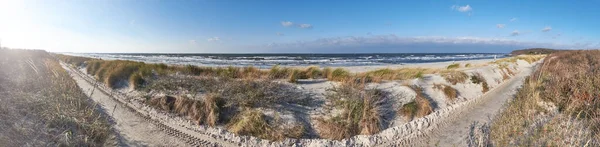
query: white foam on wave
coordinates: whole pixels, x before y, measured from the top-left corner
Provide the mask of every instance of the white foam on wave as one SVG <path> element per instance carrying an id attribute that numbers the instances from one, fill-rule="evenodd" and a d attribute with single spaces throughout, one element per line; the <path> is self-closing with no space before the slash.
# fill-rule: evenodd
<path id="1" fill-rule="evenodd" d="M 267 68 L 275 65 L 294 66 L 308 66 L 312 65 L 325 66 L 355 66 L 376 65 L 397 64 L 412 63 L 435 62 L 482 59 L 490 59 L 496 57 L 503 57 L 507 54 L 419 54 L 416 55 L 412 54 L 390 54 L 380 55 L 370 54 L 366 55 L 362 54 L 352 55 L 291 55 L 250 55 L 246 56 L 242 55 L 178 55 L 152 54 L 70 54 L 73 55 L 112 60 L 128 60 L 152 63 L 160 63 L 184 65 L 217 66 L 255 66 L 263 68 Z"/>

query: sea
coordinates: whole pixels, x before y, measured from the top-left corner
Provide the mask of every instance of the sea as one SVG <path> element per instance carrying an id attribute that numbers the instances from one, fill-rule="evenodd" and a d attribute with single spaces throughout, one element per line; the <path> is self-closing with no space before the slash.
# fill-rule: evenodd
<path id="1" fill-rule="evenodd" d="M 129 53 L 64 53 L 71 55 L 89 57 L 110 60 L 128 60 L 145 62 L 150 63 L 159 63 L 183 65 L 214 66 L 253 66 L 261 68 L 268 68 L 276 65 L 287 66 L 313 66 L 328 67 L 351 66 L 386 65 L 401 64 L 438 62 L 469 60 L 485 59 L 502 58 L 510 55 L 509 54 L 497 53 L 378 53 L 356 54 L 185 54 Z"/>

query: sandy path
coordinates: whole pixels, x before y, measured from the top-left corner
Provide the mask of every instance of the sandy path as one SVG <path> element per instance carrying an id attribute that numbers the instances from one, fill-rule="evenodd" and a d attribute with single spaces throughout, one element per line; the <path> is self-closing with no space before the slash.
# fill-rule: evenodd
<path id="1" fill-rule="evenodd" d="M 498 87 L 495 88 L 481 97 L 479 102 L 473 104 L 466 109 L 461 110 L 462 114 L 452 121 L 449 122 L 445 125 L 428 135 L 429 137 L 424 138 L 422 142 L 426 142 L 431 146 L 467 146 L 466 138 L 468 134 L 470 125 L 474 122 L 485 123 L 489 123 L 491 118 L 495 115 L 510 98 L 512 98 L 522 84 L 525 78 L 530 75 L 534 67 L 530 68 L 525 68 L 518 74 Z"/>
<path id="2" fill-rule="evenodd" d="M 127 106 L 123 105 L 97 89 L 93 90 L 94 86 L 75 74 L 67 68 L 64 68 L 69 71 L 69 72 L 80 88 L 82 88 L 85 94 L 89 96 L 105 110 L 113 119 L 115 129 L 117 130 L 122 137 L 121 142 L 128 146 L 189 146 L 180 140 L 165 133 L 153 124 L 146 121 L 142 118 L 138 117 L 135 113 L 126 108 Z"/>

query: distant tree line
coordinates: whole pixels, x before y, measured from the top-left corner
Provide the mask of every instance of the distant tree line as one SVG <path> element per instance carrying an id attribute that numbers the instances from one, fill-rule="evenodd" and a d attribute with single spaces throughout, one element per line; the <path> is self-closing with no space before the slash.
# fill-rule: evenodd
<path id="1" fill-rule="evenodd" d="M 528 48 L 530 49 L 526 49 L 516 50 L 512 51 L 511 54 L 512 56 L 521 55 L 528 55 L 545 54 L 550 54 L 555 52 L 564 51 L 562 50 L 555 49 L 541 48 Z"/>

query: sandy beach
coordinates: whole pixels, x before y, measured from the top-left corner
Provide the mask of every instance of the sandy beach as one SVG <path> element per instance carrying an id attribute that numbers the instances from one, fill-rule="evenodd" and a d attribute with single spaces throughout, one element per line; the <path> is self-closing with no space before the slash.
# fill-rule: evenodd
<path id="1" fill-rule="evenodd" d="M 349 66 L 341 67 L 349 70 L 352 72 L 362 72 L 373 71 L 373 70 L 389 68 L 389 69 L 408 68 L 441 68 L 443 69 L 452 64 L 459 64 L 463 66 L 467 64 L 470 64 L 474 66 L 480 66 L 496 60 L 493 59 L 480 59 L 476 60 L 472 60 L 452 61 L 442 62 L 420 63 L 410 63 L 404 64 L 384 65 L 362 66 Z M 497 60 L 501 59 L 499 58 L 500 59 L 495 59 Z"/>

